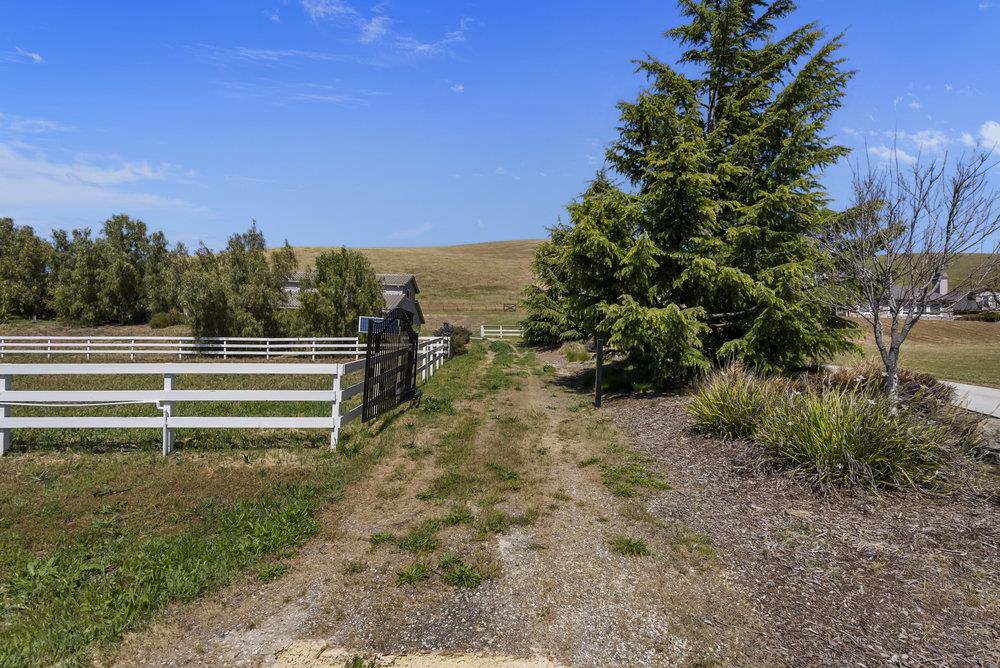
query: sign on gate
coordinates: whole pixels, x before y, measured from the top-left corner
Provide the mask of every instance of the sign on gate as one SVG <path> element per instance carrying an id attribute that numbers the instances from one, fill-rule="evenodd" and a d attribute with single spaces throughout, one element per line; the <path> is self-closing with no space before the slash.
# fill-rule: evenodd
<path id="1" fill-rule="evenodd" d="M 410 312 L 400 309 L 394 309 L 378 322 L 370 322 L 368 328 L 362 414 L 362 421 L 368 421 L 416 396 L 416 381 L 418 334 L 413 328 Z"/>

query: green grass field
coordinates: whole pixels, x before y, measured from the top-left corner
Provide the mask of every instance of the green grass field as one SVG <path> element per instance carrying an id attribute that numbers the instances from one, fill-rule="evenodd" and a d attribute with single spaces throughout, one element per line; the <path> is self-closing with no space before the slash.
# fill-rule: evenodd
<path id="1" fill-rule="evenodd" d="M 409 409 L 373 423 L 348 427 L 336 452 L 330 451 L 326 432 L 282 431 L 177 432 L 178 452 L 166 458 L 160 456 L 157 430 L 14 431 L 12 453 L 0 459 L 4 493 L 0 509 L 0 666 L 90 665 L 124 633 L 142 627 L 157 611 L 172 603 L 192 600 L 239 578 L 275 579 L 287 569 L 283 562 L 320 529 L 317 513 L 340 500 L 346 486 L 364 475 L 389 447 L 395 447 L 416 429 L 428 428 L 444 418 L 442 413 Z M 464 394 L 485 354 L 481 345 L 468 354 L 448 361 L 424 387 L 424 402 L 445 405 Z M 153 383 L 141 377 L 130 380 L 90 377 L 77 381 L 72 389 Z M 231 414 L 262 414 L 266 406 L 230 405 Z M 316 409 L 292 404 L 279 407 L 283 414 L 306 414 Z M 55 381 L 50 377 L 27 378 L 22 387 L 44 387 Z M 296 380 L 274 377 L 268 385 L 284 387 Z M 207 377 L 200 386 L 218 385 L 218 379 Z M 135 407 L 105 409 L 129 414 Z M 222 406 L 201 406 L 217 412 Z"/>
<path id="2" fill-rule="evenodd" d="M 1000 387 L 1000 323 L 961 321 L 928 321 L 918 322 L 903 346 L 902 361 L 903 366 L 919 371 L 930 373 L 944 379 L 989 386 Z M 875 359 L 879 356 L 871 333 L 865 332 L 859 340 L 864 350 L 864 357 Z M 838 362 L 845 363 L 858 360 L 857 356 L 845 357 Z"/>

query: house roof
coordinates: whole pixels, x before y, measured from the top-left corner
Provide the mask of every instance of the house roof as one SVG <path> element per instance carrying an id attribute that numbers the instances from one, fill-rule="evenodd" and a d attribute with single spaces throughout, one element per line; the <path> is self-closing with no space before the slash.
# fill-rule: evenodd
<path id="1" fill-rule="evenodd" d="M 927 303 L 955 303 L 967 298 L 969 294 L 969 290 L 954 290 L 942 295 L 934 292 L 928 293 L 927 298 Z M 894 300 L 900 301 L 907 300 L 909 291 L 918 292 L 910 286 L 895 285 L 891 287 L 891 295 Z M 908 298 L 916 296 L 915 293 Z"/>
<path id="2" fill-rule="evenodd" d="M 384 287 L 403 287 L 412 283 L 415 294 L 420 292 L 414 274 L 398 273 L 378 273 L 377 277 Z"/>

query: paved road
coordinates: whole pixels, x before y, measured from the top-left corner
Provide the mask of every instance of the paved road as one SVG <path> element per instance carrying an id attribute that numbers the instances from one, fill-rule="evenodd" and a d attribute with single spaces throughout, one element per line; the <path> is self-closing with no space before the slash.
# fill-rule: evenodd
<path id="1" fill-rule="evenodd" d="M 942 381 L 955 389 L 955 403 L 968 410 L 990 416 L 1000 418 L 1000 389 L 965 384 L 948 381 Z"/>

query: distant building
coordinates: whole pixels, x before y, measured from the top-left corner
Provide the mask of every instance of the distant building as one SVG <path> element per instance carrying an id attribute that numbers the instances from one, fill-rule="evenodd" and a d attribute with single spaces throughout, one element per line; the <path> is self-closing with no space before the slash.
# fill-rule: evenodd
<path id="1" fill-rule="evenodd" d="M 932 291 L 928 294 L 924 304 L 922 317 L 926 319 L 952 320 L 958 317 L 993 311 L 1000 309 L 1000 292 L 985 289 L 975 290 L 960 290 L 950 291 L 947 273 L 942 273 Z M 909 286 L 891 286 L 891 297 L 897 304 L 901 303 L 903 312 L 909 311 L 909 303 L 917 291 Z M 861 315 L 871 315 L 871 310 L 864 306 L 859 306 L 856 312 Z M 888 303 L 882 305 L 881 315 L 890 316 Z"/>
<path id="2" fill-rule="evenodd" d="M 382 285 L 384 304 L 383 314 L 395 308 L 400 308 L 410 313 L 413 319 L 414 328 L 421 326 L 425 321 L 417 296 L 419 292 L 415 276 L 411 274 L 387 273 L 376 275 Z M 309 276 L 309 272 L 297 272 L 282 286 L 288 295 L 288 308 L 297 308 L 301 306 L 300 295 L 303 283 Z"/>

